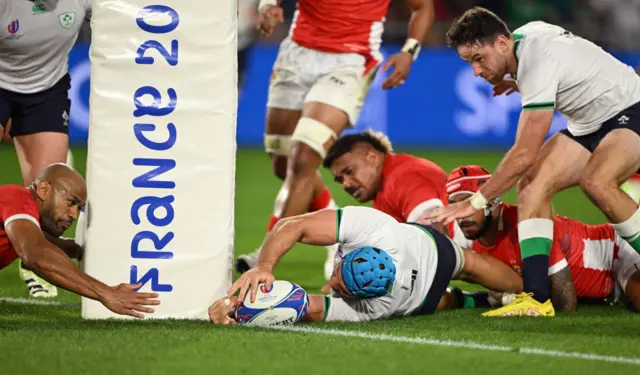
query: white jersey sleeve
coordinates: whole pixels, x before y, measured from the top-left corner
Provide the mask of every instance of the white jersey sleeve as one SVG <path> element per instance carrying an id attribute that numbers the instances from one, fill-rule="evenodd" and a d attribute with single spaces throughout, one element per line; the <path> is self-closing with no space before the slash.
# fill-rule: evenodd
<path id="1" fill-rule="evenodd" d="M 394 309 L 392 300 L 387 297 L 381 297 L 368 299 L 350 298 L 343 298 L 331 296 L 325 296 L 325 321 L 345 321 L 354 322 L 375 320 L 384 319 L 391 317 Z"/>
<path id="2" fill-rule="evenodd" d="M 559 72 L 557 60 L 548 50 L 544 45 L 544 41 L 532 38 L 523 40 L 517 33 L 513 33 L 516 40 L 514 48 L 518 63 L 516 78 L 517 85 L 520 93 L 522 106 L 523 110 L 544 109 L 553 109 L 556 105 L 556 96 L 559 85 Z M 526 43 L 526 49 L 521 45 Z"/>
<path id="3" fill-rule="evenodd" d="M 364 246 L 377 246 L 385 237 L 390 231 L 392 226 L 400 224 L 394 218 L 387 214 L 373 208 L 362 206 L 348 206 L 337 210 L 337 233 L 338 241 L 342 248 L 352 250 Z"/>

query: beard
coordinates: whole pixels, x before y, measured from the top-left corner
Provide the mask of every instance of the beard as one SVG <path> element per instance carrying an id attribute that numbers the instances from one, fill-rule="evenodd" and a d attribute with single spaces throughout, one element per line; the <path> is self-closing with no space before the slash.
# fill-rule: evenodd
<path id="1" fill-rule="evenodd" d="M 48 234 L 54 237 L 60 237 L 63 233 L 57 224 L 58 221 L 55 218 L 53 212 L 52 207 L 46 207 L 40 214 L 40 224 L 43 231 Z"/>

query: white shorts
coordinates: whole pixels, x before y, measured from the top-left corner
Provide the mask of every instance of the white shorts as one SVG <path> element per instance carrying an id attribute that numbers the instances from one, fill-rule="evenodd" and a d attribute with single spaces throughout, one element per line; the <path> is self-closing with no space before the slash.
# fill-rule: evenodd
<path id="1" fill-rule="evenodd" d="M 613 275 L 616 281 L 615 292 L 615 301 L 619 300 L 625 293 L 626 284 L 634 273 L 640 271 L 640 254 L 633 249 L 628 243 L 618 236 L 616 234 L 616 239 L 615 241 L 619 249 L 618 254 L 618 258 L 613 261 Z"/>
<path id="2" fill-rule="evenodd" d="M 370 70 L 365 76 L 365 57 L 356 53 L 331 53 L 310 49 L 299 45 L 287 37 L 280 46 L 277 58 L 274 64 L 269 89 L 267 107 L 295 110 L 302 110 L 305 102 L 321 102 L 343 110 L 347 114 L 351 127 L 356 123 L 367 93 L 377 71 L 377 67 Z"/>

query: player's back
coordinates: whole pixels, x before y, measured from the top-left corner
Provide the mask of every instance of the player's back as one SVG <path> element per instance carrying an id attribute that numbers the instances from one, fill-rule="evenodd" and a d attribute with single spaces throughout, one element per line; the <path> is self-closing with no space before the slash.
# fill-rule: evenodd
<path id="1" fill-rule="evenodd" d="M 9 184 L 0 186 L 0 269 L 4 268 L 18 258 L 18 256 L 10 242 L 5 229 L 6 225 L 12 221 L 18 219 L 25 219 L 30 220 L 39 226 L 39 214 L 36 203 L 29 191 L 26 187 L 18 185 Z"/>
<path id="2" fill-rule="evenodd" d="M 299 0 L 290 31 L 290 35 L 295 42 L 305 47 L 328 52 L 354 52 L 363 54 L 377 51 L 381 42 L 384 20 L 390 0 Z"/>
<path id="3" fill-rule="evenodd" d="M 640 101 L 640 78 L 632 67 L 624 64 L 592 42 L 573 34 L 558 26 L 539 21 L 535 21 L 526 24 L 513 32 L 516 43 L 515 49 L 518 62 L 516 78 L 520 86 L 520 80 L 536 80 L 536 76 L 554 74 L 557 79 L 557 90 L 555 99 L 555 108 L 569 119 L 568 129 L 575 135 L 583 135 L 595 130 L 604 122 L 623 110 Z"/>
<path id="4" fill-rule="evenodd" d="M 419 204 L 428 199 L 437 198 L 445 205 L 447 201 L 446 182 L 447 174 L 436 164 L 426 159 L 407 154 L 397 154 L 389 152 L 385 156 L 382 172 L 380 189 L 373 201 L 373 207 L 390 215 L 400 222 L 408 221 L 411 211 Z"/>
<path id="5" fill-rule="evenodd" d="M 431 286 L 438 264 L 438 257 L 435 242 L 425 230 L 416 225 L 399 223 L 390 216 L 379 211 L 368 207 L 351 206 L 342 208 L 342 217 L 339 221 L 339 238 L 341 244 L 337 255 L 340 259 L 349 252 L 363 246 L 369 246 L 385 250 L 393 259 L 396 269 L 395 281 L 390 294 L 371 300 L 362 300 L 362 304 L 369 305 L 361 311 L 371 310 L 372 315 L 376 313 L 379 305 L 384 306 L 383 311 L 390 312 L 394 315 L 408 315 L 421 306 Z"/>

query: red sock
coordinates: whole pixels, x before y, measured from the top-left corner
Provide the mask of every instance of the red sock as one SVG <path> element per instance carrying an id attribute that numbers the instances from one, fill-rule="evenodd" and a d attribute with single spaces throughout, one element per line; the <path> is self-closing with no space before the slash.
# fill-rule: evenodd
<path id="1" fill-rule="evenodd" d="M 269 222 L 267 229 L 267 232 L 270 232 L 276 224 L 278 222 L 279 218 L 274 215 L 272 215 Z"/>
<path id="2" fill-rule="evenodd" d="M 332 200 L 331 194 L 328 188 L 324 186 L 324 188 L 312 201 L 309 208 L 309 212 L 313 212 L 327 208 Z"/>

